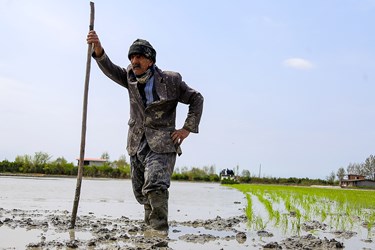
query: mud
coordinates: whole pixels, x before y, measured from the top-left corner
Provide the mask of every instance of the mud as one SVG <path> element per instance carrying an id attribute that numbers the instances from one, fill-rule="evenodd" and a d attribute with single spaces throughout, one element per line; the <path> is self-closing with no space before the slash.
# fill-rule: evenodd
<path id="1" fill-rule="evenodd" d="M 75 229 L 69 229 L 70 223 L 70 215 L 69 211 L 27 210 L 13 209 L 11 210 L 0 208 L 0 230 L 6 228 L 18 232 L 20 237 L 34 230 L 37 234 L 33 241 L 27 242 L 23 247 L 27 249 L 162 249 L 197 249 L 203 247 L 202 249 L 316 249 L 344 249 L 344 244 L 336 239 L 320 238 L 309 234 L 302 236 L 295 236 L 286 238 L 278 242 L 267 242 L 253 238 L 249 238 L 246 226 L 247 221 L 246 216 L 240 216 L 225 218 L 218 216 L 214 219 L 185 221 L 186 222 L 170 221 L 170 232 L 159 232 L 151 229 L 141 220 L 132 220 L 126 217 L 115 218 L 97 217 L 93 213 L 77 217 Z M 352 232 L 335 232 L 339 237 L 352 237 L 356 234 Z M 308 230 L 322 228 L 320 223 L 314 221 L 309 224 Z M 265 238 L 273 236 L 272 232 L 262 231 L 257 232 L 258 236 Z M 2 248 L 4 249 L 18 249 L 16 248 Z M 24 229 L 20 234 L 19 229 Z"/>
<path id="2" fill-rule="evenodd" d="M 296 214 L 286 212 L 288 228 L 265 221 L 260 227 L 255 222 L 249 223 L 245 215 L 247 201 L 245 196 L 236 190 L 211 183 L 192 183 L 174 182 L 170 191 L 169 220 L 170 230 L 166 233 L 154 232 L 143 223 L 143 208 L 135 201 L 130 180 L 85 179 L 84 182 L 75 230 L 70 229 L 70 211 L 75 188 L 76 180 L 67 178 L 42 178 L 0 177 L 0 249 L 158 249 L 175 249 L 179 250 L 192 249 L 196 250 L 221 249 L 338 249 L 375 249 L 375 228 L 369 230 L 364 218 L 353 218 L 353 225 L 337 228 L 330 219 L 322 222 L 317 220 L 303 221 L 294 228 L 290 228 L 296 220 Z"/>

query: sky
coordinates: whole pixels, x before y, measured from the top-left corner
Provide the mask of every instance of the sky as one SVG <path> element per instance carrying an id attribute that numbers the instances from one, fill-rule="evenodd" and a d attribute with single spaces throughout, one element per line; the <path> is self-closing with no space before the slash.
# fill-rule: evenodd
<path id="1" fill-rule="evenodd" d="M 179 72 L 188 85 L 202 93 L 205 99 L 203 114 L 198 134 L 191 133 L 182 146 L 183 154 L 177 159 L 176 168 L 214 166 L 218 172 L 224 168 L 249 170 L 252 175 L 266 177 L 326 178 L 331 172 L 354 163 L 360 163 L 375 152 L 375 34 L 373 26 L 375 22 L 375 0 L 268 0 L 206 1 L 196 0 L 166 1 L 120 1 L 96 0 L 95 5 L 95 28 L 107 53 L 113 62 L 123 67 L 129 64 L 127 54 L 130 44 L 139 37 L 148 40 L 157 51 L 156 63 L 159 68 Z M 88 46 L 86 40 L 89 27 L 90 1 L 76 0 L 57 1 L 45 0 L 0 0 L 0 129 L 0 160 L 13 161 L 17 155 L 33 155 L 37 152 L 46 152 L 54 159 L 61 156 L 76 164 L 80 149 L 83 97 Z M 122 155 L 126 155 L 127 122 L 129 118 L 129 102 L 126 90 L 103 75 L 93 59 L 91 66 L 85 156 L 98 158 L 107 151 L 111 160 L 116 160 Z M 181 103 L 178 107 L 177 128 L 182 127 L 188 108 Z"/>

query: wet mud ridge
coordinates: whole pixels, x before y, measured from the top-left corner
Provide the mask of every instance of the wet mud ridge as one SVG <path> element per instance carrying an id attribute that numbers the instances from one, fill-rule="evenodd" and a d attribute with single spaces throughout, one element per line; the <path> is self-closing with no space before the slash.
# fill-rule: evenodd
<path id="1" fill-rule="evenodd" d="M 250 238 L 246 228 L 247 219 L 245 215 L 228 218 L 222 218 L 218 216 L 214 219 L 187 221 L 183 222 L 171 221 L 169 233 L 158 232 L 151 229 L 140 220 L 132 220 L 126 217 L 114 218 L 109 217 L 99 218 L 92 214 L 77 217 L 76 226 L 74 230 L 69 229 L 70 215 L 69 211 L 21 210 L 16 209 L 10 210 L 0 208 L 0 229 L 5 228 L 12 230 L 22 229 L 20 236 L 33 230 L 38 232 L 37 236 L 25 245 L 25 249 L 197 249 L 194 245 L 203 249 L 340 249 L 344 248 L 343 243 L 333 239 L 319 238 L 309 234 L 302 236 L 289 237 L 279 242 L 269 242 L 263 240 L 273 236 L 272 232 L 258 231 L 257 235 L 264 239 L 259 241 L 254 238 Z M 318 228 L 325 226 L 318 223 L 312 223 L 305 226 Z"/>

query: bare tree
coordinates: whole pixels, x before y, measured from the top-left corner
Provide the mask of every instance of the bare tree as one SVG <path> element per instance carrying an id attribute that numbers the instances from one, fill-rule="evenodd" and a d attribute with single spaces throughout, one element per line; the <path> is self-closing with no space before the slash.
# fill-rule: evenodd
<path id="1" fill-rule="evenodd" d="M 329 176 L 326 177 L 326 180 L 329 182 L 327 183 L 333 184 L 336 178 L 336 175 L 334 171 L 332 171 Z"/>
<path id="2" fill-rule="evenodd" d="M 216 174 L 216 169 L 215 165 L 211 165 L 210 167 L 209 174 L 211 175 Z"/>
<path id="3" fill-rule="evenodd" d="M 362 175 L 366 175 L 364 167 L 364 163 L 350 163 L 347 168 L 347 174 Z"/>
<path id="4" fill-rule="evenodd" d="M 184 174 L 182 173 L 187 173 L 189 171 L 188 167 L 185 166 L 181 168 L 181 173 Z"/>
<path id="5" fill-rule="evenodd" d="M 347 167 L 347 172 L 348 176 L 350 174 L 366 176 L 366 177 L 375 181 L 375 157 L 374 155 L 370 155 L 365 161 L 364 163 L 350 163 Z"/>
<path id="6" fill-rule="evenodd" d="M 370 155 L 365 161 L 364 165 L 363 163 L 364 171 L 365 175 L 369 178 L 373 180 L 375 180 L 375 157 L 374 155 Z"/>
<path id="7" fill-rule="evenodd" d="M 204 166 L 203 169 L 204 173 L 208 175 L 210 170 L 210 167 L 208 166 Z"/>
<path id="8" fill-rule="evenodd" d="M 42 152 L 37 152 L 34 154 L 33 161 L 34 166 L 38 165 L 42 165 L 48 163 L 50 161 L 51 157 L 48 153 Z"/>
<path id="9" fill-rule="evenodd" d="M 340 168 L 339 168 L 336 174 L 336 175 L 341 182 L 343 180 L 346 173 L 344 168 L 342 167 Z"/>

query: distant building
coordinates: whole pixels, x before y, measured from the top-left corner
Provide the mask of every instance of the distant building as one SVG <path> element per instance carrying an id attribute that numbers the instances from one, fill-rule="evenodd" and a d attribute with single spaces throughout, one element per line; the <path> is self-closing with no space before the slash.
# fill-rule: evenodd
<path id="1" fill-rule="evenodd" d="M 360 175 L 348 174 L 348 179 L 344 179 L 340 181 L 340 186 L 343 187 L 370 187 L 375 188 L 375 181 L 371 180 L 365 179 L 366 176 Z"/>
<path id="2" fill-rule="evenodd" d="M 84 164 L 82 165 L 87 166 L 101 166 L 105 164 L 105 163 L 109 161 L 108 160 L 99 158 L 84 158 Z M 79 166 L 79 163 L 80 159 L 77 159 L 78 163 Z"/>

